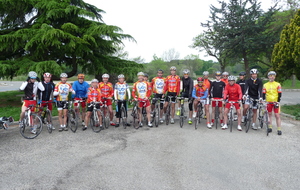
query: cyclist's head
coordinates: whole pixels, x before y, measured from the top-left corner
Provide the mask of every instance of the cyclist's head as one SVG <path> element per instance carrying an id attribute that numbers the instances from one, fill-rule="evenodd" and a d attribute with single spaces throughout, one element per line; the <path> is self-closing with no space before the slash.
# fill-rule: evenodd
<path id="1" fill-rule="evenodd" d="M 235 83 L 236 79 L 236 77 L 235 77 L 231 75 L 231 76 L 228 77 L 229 84 L 232 85 Z"/>
<path id="2" fill-rule="evenodd" d="M 269 81 L 272 82 L 274 81 L 276 76 L 276 72 L 274 71 L 270 71 L 268 74 Z"/>
<path id="3" fill-rule="evenodd" d="M 64 83 L 67 81 L 68 75 L 65 73 L 61 73 L 60 76 L 61 81 Z"/>
<path id="4" fill-rule="evenodd" d="M 81 74 L 77 74 L 79 75 L 77 76 L 79 81 L 82 81 L 84 80 L 85 76 L 85 75 L 80 73 Z M 82 80 L 80 80 L 80 79 L 81 79 Z"/>
<path id="5" fill-rule="evenodd" d="M 98 83 L 99 83 L 98 79 L 93 79 L 91 82 L 92 87 L 97 88 L 98 87 Z"/>
<path id="6" fill-rule="evenodd" d="M 37 77 L 37 73 L 33 71 L 31 71 L 28 73 L 28 77 L 30 77 L 30 79 L 36 79 Z"/>
<path id="7" fill-rule="evenodd" d="M 222 73 L 222 77 L 226 79 L 227 79 L 227 78 L 229 74 L 229 73 L 225 71 L 225 72 Z"/>
<path id="8" fill-rule="evenodd" d="M 50 82 L 52 75 L 49 73 L 44 73 L 43 75 L 45 82 L 48 82 L 46 83 Z"/>
<path id="9" fill-rule="evenodd" d="M 176 73 L 176 68 L 177 67 L 174 66 L 170 67 L 170 71 L 172 75 L 175 75 Z"/>
<path id="10" fill-rule="evenodd" d="M 208 79 L 209 75 L 209 72 L 208 71 L 204 71 L 203 73 L 203 77 L 204 79 Z"/>
<path id="11" fill-rule="evenodd" d="M 190 73 L 190 70 L 188 69 L 184 69 L 183 72 L 184 78 L 188 78 Z"/>
<path id="12" fill-rule="evenodd" d="M 243 71 L 239 73 L 239 76 L 246 76 L 246 72 Z"/>
<path id="13" fill-rule="evenodd" d="M 203 77 L 199 77 L 198 76 L 197 81 L 200 86 L 202 86 L 202 85 L 204 81 Z"/>
<path id="14" fill-rule="evenodd" d="M 160 77 L 162 77 L 164 72 L 162 69 L 159 69 L 157 72 L 157 76 Z"/>
<path id="15" fill-rule="evenodd" d="M 142 72 L 138 72 L 140 73 L 137 73 L 138 79 L 140 81 L 144 81 L 144 76 L 146 75 Z"/>
<path id="16" fill-rule="evenodd" d="M 144 79 L 147 81 L 149 77 L 150 76 L 146 73 L 144 73 Z"/>
<path id="17" fill-rule="evenodd" d="M 217 80 L 220 80 L 222 73 L 220 71 L 216 71 L 215 74 Z"/>
<path id="18" fill-rule="evenodd" d="M 125 76 L 123 74 L 119 74 L 121 75 L 118 75 L 118 80 L 121 84 L 122 83 L 125 81 Z"/>
<path id="19" fill-rule="evenodd" d="M 255 69 L 251 69 L 250 72 L 252 78 L 255 79 L 256 79 L 258 74 L 258 70 L 254 68 Z"/>
<path id="20" fill-rule="evenodd" d="M 109 79 L 109 74 L 106 73 L 102 75 L 102 79 L 104 83 L 107 83 Z"/>

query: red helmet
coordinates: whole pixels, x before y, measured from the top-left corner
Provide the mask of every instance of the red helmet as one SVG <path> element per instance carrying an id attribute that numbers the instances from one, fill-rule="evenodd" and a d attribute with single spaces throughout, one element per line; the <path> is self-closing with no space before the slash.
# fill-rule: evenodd
<path id="1" fill-rule="evenodd" d="M 83 74 L 78 74 L 78 79 L 84 79 L 85 77 L 85 75 Z"/>
<path id="2" fill-rule="evenodd" d="M 197 79 L 198 82 L 203 82 L 205 80 L 201 77 L 200 77 L 198 78 Z"/>
<path id="3" fill-rule="evenodd" d="M 53 76 L 49 73 L 44 73 L 43 77 L 45 77 L 43 78 L 47 77 L 51 78 Z"/>

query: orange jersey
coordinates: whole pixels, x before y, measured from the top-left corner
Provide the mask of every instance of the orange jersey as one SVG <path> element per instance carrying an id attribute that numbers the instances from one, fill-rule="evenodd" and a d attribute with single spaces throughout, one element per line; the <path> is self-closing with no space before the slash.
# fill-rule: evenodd
<path id="1" fill-rule="evenodd" d="M 64 83 L 60 82 L 56 84 L 54 90 L 54 94 L 58 94 L 57 97 L 57 101 L 68 101 L 69 92 L 73 91 L 72 88 L 71 84 L 67 83 Z"/>
<path id="2" fill-rule="evenodd" d="M 95 88 L 91 87 L 89 89 L 88 87 L 88 91 L 87 95 L 88 95 L 87 99 L 87 103 L 94 102 L 92 101 L 96 102 L 100 102 L 101 100 L 101 92 L 99 88 Z"/>
<path id="3" fill-rule="evenodd" d="M 227 99 L 227 97 L 229 101 L 237 101 L 242 99 L 242 91 L 240 85 L 236 84 L 235 84 L 231 86 L 232 85 L 228 84 L 225 87 L 224 91 L 224 95 L 223 99 Z"/>
<path id="4" fill-rule="evenodd" d="M 134 98 L 136 97 L 140 99 L 149 98 L 151 95 L 151 87 L 149 82 L 143 81 L 142 82 L 138 81 L 139 82 L 134 83 L 132 91 L 132 97 Z"/>
<path id="5" fill-rule="evenodd" d="M 165 89 L 164 89 L 166 81 L 166 78 L 162 77 L 156 77 L 152 79 L 151 84 L 152 89 L 153 93 L 160 94 L 165 94 L 165 90 L 164 92 Z"/>
<path id="6" fill-rule="evenodd" d="M 177 94 L 178 96 L 180 92 L 180 77 L 178 75 L 172 76 L 174 75 L 170 75 L 166 78 L 165 91 L 166 92 L 176 92 Z"/>
<path id="7" fill-rule="evenodd" d="M 223 79 L 222 77 L 221 82 L 222 80 L 225 84 L 226 86 L 228 83 L 228 79 Z"/>
<path id="8" fill-rule="evenodd" d="M 99 90 L 100 88 L 102 98 L 108 98 L 113 97 L 114 93 L 114 91 L 112 83 L 108 82 L 109 83 L 100 82 L 99 85 Z"/>
<path id="9" fill-rule="evenodd" d="M 206 86 L 209 91 L 211 86 L 211 81 L 208 79 L 204 79 L 203 85 L 205 85 Z"/>

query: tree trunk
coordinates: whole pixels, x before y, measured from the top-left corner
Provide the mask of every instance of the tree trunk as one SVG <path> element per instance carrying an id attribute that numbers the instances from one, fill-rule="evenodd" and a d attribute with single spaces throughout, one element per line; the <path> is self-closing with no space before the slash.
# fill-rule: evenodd
<path id="1" fill-rule="evenodd" d="M 296 85 L 296 77 L 294 73 L 292 76 L 292 87 L 295 87 Z"/>

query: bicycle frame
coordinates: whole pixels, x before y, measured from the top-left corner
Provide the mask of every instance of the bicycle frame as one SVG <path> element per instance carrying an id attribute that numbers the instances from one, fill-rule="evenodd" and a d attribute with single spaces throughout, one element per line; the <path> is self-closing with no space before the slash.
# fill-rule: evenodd
<path id="1" fill-rule="evenodd" d="M 230 101 L 226 102 L 230 104 L 230 106 L 228 120 L 230 124 L 230 132 L 232 132 L 234 118 L 234 114 L 233 109 L 234 111 L 234 104 L 236 103 L 240 103 L 238 102 Z"/>
<path id="2" fill-rule="evenodd" d="M 218 121 L 220 118 L 219 107 L 220 109 L 219 104 L 220 100 L 222 103 L 223 99 L 215 99 L 211 98 L 213 99 L 211 100 L 216 102 L 215 113 L 215 125 L 217 130 L 218 122 Z"/>

